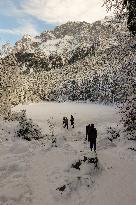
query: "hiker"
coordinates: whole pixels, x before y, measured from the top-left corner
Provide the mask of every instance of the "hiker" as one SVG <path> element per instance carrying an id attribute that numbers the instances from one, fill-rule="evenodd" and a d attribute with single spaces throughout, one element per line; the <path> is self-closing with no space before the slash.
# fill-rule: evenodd
<path id="1" fill-rule="evenodd" d="M 71 119 L 70 120 L 72 128 L 74 128 L 74 118 L 71 114 Z"/>
<path id="2" fill-rule="evenodd" d="M 90 124 L 86 126 L 86 136 L 85 140 L 86 140 L 90 141 L 88 137 L 88 131 L 90 127 Z"/>
<path id="3" fill-rule="evenodd" d="M 94 124 L 90 124 L 92 125 L 88 128 L 88 141 L 90 141 L 90 144 L 91 152 L 94 147 L 94 151 L 96 151 L 96 144 L 97 132 L 96 127 L 95 129 Z"/>
<path id="4" fill-rule="evenodd" d="M 65 118 L 67 117 L 63 117 L 63 127 L 65 127 Z"/>
<path id="5" fill-rule="evenodd" d="M 64 116 L 63 121 L 64 127 L 63 125 L 64 129 L 66 126 L 68 130 L 68 119 L 69 118 L 65 117 Z"/>

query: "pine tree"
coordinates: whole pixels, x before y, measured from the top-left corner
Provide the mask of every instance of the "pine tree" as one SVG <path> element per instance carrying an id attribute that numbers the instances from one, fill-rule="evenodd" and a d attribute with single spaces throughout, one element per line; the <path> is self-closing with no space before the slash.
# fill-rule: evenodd
<path id="1" fill-rule="evenodd" d="M 121 110 L 122 120 L 124 124 L 125 130 L 129 132 L 134 133 L 134 132 L 136 129 L 136 90 L 135 86 L 136 87 L 135 83 L 131 84 L 130 85 L 129 90 L 126 102 L 124 104 Z M 136 135 L 135 138 L 136 140 Z"/>
<path id="2" fill-rule="evenodd" d="M 130 32 L 134 35 L 136 35 L 136 0 L 104 0 L 104 5 L 106 5 L 107 10 L 115 9 L 114 10 L 115 12 L 120 19 L 120 17 L 122 18 L 123 16 L 127 16 L 127 26 Z"/>
<path id="3" fill-rule="evenodd" d="M 20 81 L 20 74 L 16 59 L 14 54 L 8 56 L 4 58 L 1 58 L 0 61 L 0 93 L 0 115 L 1 115 L 8 117 L 10 115 L 11 111 L 11 105 L 16 101 L 17 95 L 17 91 Z"/>
<path id="4" fill-rule="evenodd" d="M 124 79 L 128 79 L 127 81 L 128 86 L 126 91 L 127 95 L 125 103 L 123 105 L 122 110 L 121 108 L 122 119 L 124 123 L 125 130 L 132 132 L 135 131 L 136 127 L 136 117 L 135 119 L 136 113 L 136 97 L 135 85 L 134 80 L 136 75 L 135 68 L 136 64 L 135 59 L 135 45 L 132 49 L 134 52 L 132 53 L 130 52 L 127 60 L 128 64 L 125 63 L 125 68 L 122 64 L 122 66 L 124 70 Z M 132 38 L 130 39 L 130 43 L 134 41 L 135 43 L 136 27 L 136 0 L 104 0 L 104 4 L 106 5 L 108 11 L 109 10 L 114 9 L 117 15 L 117 16 L 123 18 L 125 15 L 127 18 L 127 26 L 129 30 L 132 35 Z M 126 53 L 128 52 L 127 50 Z M 124 58 L 125 60 L 125 55 Z"/>

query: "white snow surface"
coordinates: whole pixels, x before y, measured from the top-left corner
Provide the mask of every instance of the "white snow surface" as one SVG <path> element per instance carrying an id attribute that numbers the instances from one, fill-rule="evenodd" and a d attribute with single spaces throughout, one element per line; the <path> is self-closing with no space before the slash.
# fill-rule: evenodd
<path id="1" fill-rule="evenodd" d="M 64 38 L 60 38 L 56 39 L 48 40 L 45 42 L 40 44 L 39 48 L 42 52 L 46 53 L 47 56 L 54 53 L 59 54 L 63 54 L 63 52 L 71 50 L 77 43 L 77 42 L 74 43 L 73 37 L 69 36 L 66 35 Z"/>
<path id="2" fill-rule="evenodd" d="M 128 142 L 124 137 L 122 133 L 120 138 L 112 142 L 107 139 L 108 136 L 106 131 L 108 126 L 121 130 L 123 126 L 119 124 L 119 116 L 115 107 L 95 104 L 75 103 L 36 103 L 38 104 L 20 105 L 14 108 L 14 110 L 26 109 L 27 117 L 32 119 L 41 128 L 44 135 L 44 138 L 38 141 L 28 141 L 15 137 L 15 133 L 17 128 L 18 122 L 8 122 L 0 119 L 0 205 L 83 205 L 136 205 L 136 181 L 135 179 L 136 165 L 135 161 L 136 157 L 135 151 L 128 149 L 130 146 L 134 146 L 134 142 Z M 98 167 L 97 169 L 94 165 L 86 162 L 82 163 L 80 170 L 71 168 L 72 163 L 82 160 L 84 156 L 92 157 L 96 155 L 93 151 L 91 153 L 88 143 L 84 141 L 85 135 L 85 126 L 90 123 L 94 123 L 98 131 L 97 146 L 97 156 L 99 160 Z M 62 120 L 63 116 L 70 118 L 71 113 L 75 119 L 75 128 L 73 129 L 69 126 L 69 130 L 62 128 Z M 64 191 L 59 191 L 58 188 L 65 186 Z M 56 138 L 56 144 L 52 143 L 52 138 Z"/>

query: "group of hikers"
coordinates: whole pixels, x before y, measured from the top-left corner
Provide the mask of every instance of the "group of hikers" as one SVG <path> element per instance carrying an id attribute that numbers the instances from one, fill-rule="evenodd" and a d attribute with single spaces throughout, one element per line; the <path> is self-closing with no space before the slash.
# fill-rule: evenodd
<path id="1" fill-rule="evenodd" d="M 63 127 L 68 129 L 68 118 L 67 117 L 63 117 Z M 74 129 L 74 117 L 71 115 L 70 121 L 72 129 L 73 127 Z"/>
<path id="2" fill-rule="evenodd" d="M 91 124 L 87 125 L 86 128 L 86 136 L 85 140 L 89 142 L 90 144 L 90 145 L 91 152 L 93 148 L 95 152 L 96 150 L 96 145 L 97 131 L 95 127 L 94 128 L 94 124 L 89 125 Z M 67 117 L 63 117 L 63 127 L 68 129 L 68 119 Z M 71 115 L 70 122 L 72 128 L 74 128 L 74 119 L 73 115 Z"/>

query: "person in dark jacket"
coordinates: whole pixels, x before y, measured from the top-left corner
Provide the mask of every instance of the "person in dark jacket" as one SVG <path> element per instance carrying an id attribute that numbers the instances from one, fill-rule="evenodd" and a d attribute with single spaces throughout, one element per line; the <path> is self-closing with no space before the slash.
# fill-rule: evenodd
<path id="1" fill-rule="evenodd" d="M 64 127 L 63 125 L 64 129 L 66 127 L 68 130 L 68 119 L 69 118 L 65 117 L 64 116 L 63 121 Z"/>
<path id="2" fill-rule="evenodd" d="M 88 133 L 90 126 L 90 124 L 86 126 L 86 136 L 85 140 L 91 141 L 90 140 L 88 137 Z"/>
<path id="3" fill-rule="evenodd" d="M 67 117 L 63 117 L 63 127 L 65 127 L 65 118 Z"/>
<path id="4" fill-rule="evenodd" d="M 70 120 L 72 128 L 74 128 L 74 118 L 71 114 L 71 119 Z"/>
<path id="5" fill-rule="evenodd" d="M 66 126 L 68 130 L 68 118 L 66 116 L 65 123 L 65 128 Z"/>
<path id="6" fill-rule="evenodd" d="M 94 124 L 91 124 L 91 125 L 88 130 L 88 138 L 89 140 L 87 141 L 90 141 L 90 146 L 92 152 L 93 147 L 95 152 L 96 150 L 96 144 L 97 132 L 96 127 L 95 129 Z"/>

